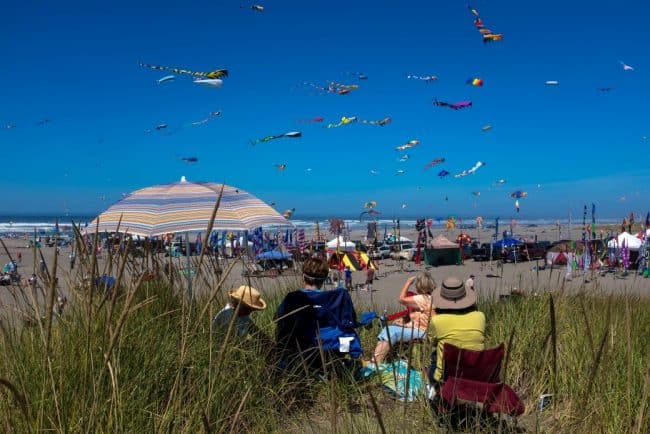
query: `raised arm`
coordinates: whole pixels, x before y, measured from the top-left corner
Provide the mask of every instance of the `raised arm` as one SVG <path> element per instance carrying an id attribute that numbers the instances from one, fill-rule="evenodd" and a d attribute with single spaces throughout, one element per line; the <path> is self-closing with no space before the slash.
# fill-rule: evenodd
<path id="1" fill-rule="evenodd" d="M 415 309 L 419 309 L 419 307 L 415 301 L 412 296 L 408 295 L 408 291 L 410 287 L 416 278 L 415 276 L 408 278 L 400 291 L 399 300 L 398 298 L 399 303 L 409 308 Z"/>

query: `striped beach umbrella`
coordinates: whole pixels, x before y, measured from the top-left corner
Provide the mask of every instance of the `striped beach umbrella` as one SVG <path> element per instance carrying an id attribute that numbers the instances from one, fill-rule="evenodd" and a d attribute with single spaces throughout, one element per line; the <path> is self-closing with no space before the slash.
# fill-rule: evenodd
<path id="1" fill-rule="evenodd" d="M 110 207 L 96 218 L 84 229 L 84 233 L 105 232 L 118 232 L 150 237 L 171 233 L 206 230 L 223 184 L 203 182 L 188 182 L 183 176 L 180 182 L 143 188 L 132 193 Z M 247 192 L 231 186 L 223 185 L 223 195 L 214 221 L 213 230 L 244 231 L 267 225 L 293 227 L 291 223 L 266 203 Z"/>

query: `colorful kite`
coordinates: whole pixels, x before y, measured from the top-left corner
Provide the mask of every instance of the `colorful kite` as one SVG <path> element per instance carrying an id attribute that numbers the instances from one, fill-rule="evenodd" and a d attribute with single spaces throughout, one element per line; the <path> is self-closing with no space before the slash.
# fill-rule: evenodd
<path id="1" fill-rule="evenodd" d="M 474 25 L 482 36 L 484 43 L 498 41 L 503 39 L 503 35 L 499 33 L 494 33 L 489 29 L 485 27 L 482 20 L 481 20 L 479 12 L 474 8 L 468 5 L 468 8 L 472 13 L 475 17 L 474 21 Z"/>
<path id="2" fill-rule="evenodd" d="M 336 128 L 353 123 L 358 121 L 358 117 L 354 116 L 349 117 L 343 116 L 339 122 L 334 124 L 335 123 L 331 123 L 327 125 L 327 128 Z"/>
<path id="3" fill-rule="evenodd" d="M 442 178 L 447 176 L 451 173 L 445 170 L 441 170 L 438 174 L 439 177 Z"/>
<path id="4" fill-rule="evenodd" d="M 457 110 L 465 108 L 473 106 L 472 105 L 472 101 L 460 101 L 455 103 L 451 103 L 443 101 L 434 100 L 433 104 L 436 106 L 441 107 L 448 107 L 452 109 Z"/>
<path id="5" fill-rule="evenodd" d="M 484 83 L 482 79 L 478 78 L 468 78 L 470 79 L 466 80 L 466 84 L 479 87 L 482 87 Z"/>
<path id="6" fill-rule="evenodd" d="M 158 80 L 157 81 L 158 84 L 162 84 L 176 80 L 174 75 L 168 75 L 163 77 Z"/>
<path id="7" fill-rule="evenodd" d="M 156 70 L 167 71 L 171 72 L 175 74 L 183 74 L 190 75 L 196 77 L 204 77 L 210 79 L 215 79 L 228 77 L 228 71 L 225 69 L 218 69 L 213 71 L 205 72 L 188 70 L 188 69 L 179 68 L 163 66 L 159 66 L 140 63 L 139 66 L 148 68 Z"/>
<path id="8" fill-rule="evenodd" d="M 407 79 L 412 79 L 424 81 L 429 82 L 437 81 L 438 79 L 438 77 L 434 75 L 426 76 L 421 76 L 408 74 L 407 77 Z"/>
<path id="9" fill-rule="evenodd" d="M 385 118 L 380 120 L 368 120 L 360 119 L 359 122 L 366 124 L 382 126 L 382 127 L 392 122 L 392 120 L 389 116 Z"/>
<path id="10" fill-rule="evenodd" d="M 287 165 L 288 164 L 282 163 L 284 164 L 275 164 L 274 166 L 281 172 L 285 170 Z"/>
<path id="11" fill-rule="evenodd" d="M 426 165 L 424 166 L 424 170 L 427 170 L 434 166 L 445 162 L 445 158 L 437 158 L 435 159 L 434 159 Z"/>
<path id="12" fill-rule="evenodd" d="M 519 190 L 512 193 L 511 194 L 511 198 L 518 199 L 527 197 L 528 193 L 525 191 L 521 191 Z"/>
<path id="13" fill-rule="evenodd" d="M 302 132 L 293 131 L 292 132 L 288 132 L 283 134 L 277 135 L 273 135 L 264 137 L 250 142 L 253 146 L 254 145 L 258 143 L 264 143 L 268 142 L 272 140 L 278 139 L 286 137 L 291 138 L 298 138 L 302 136 Z"/>
<path id="14" fill-rule="evenodd" d="M 622 61 L 619 60 L 620 65 L 621 64 L 624 71 L 634 71 L 634 68 L 631 66 L 626 64 Z"/>
<path id="15" fill-rule="evenodd" d="M 397 151 L 402 151 L 413 147 L 419 145 L 419 140 L 415 139 L 413 139 L 406 143 L 406 144 L 398 146 L 394 149 Z"/>
<path id="16" fill-rule="evenodd" d="M 313 117 L 315 118 L 298 120 L 298 122 L 303 123 L 310 123 L 323 122 L 325 118 L 321 117 Z"/>
<path id="17" fill-rule="evenodd" d="M 467 176 L 467 175 L 475 173 L 477 170 L 485 165 L 485 163 L 478 161 L 473 167 L 467 170 L 463 170 L 463 171 L 453 176 L 456 178 L 461 178 Z"/>
<path id="18" fill-rule="evenodd" d="M 203 87 L 220 88 L 223 86 L 223 80 L 221 79 L 196 79 L 195 78 L 194 83 Z"/>
<path id="19" fill-rule="evenodd" d="M 291 208 L 284 211 L 282 215 L 283 215 L 284 218 L 289 219 L 290 219 L 295 211 L 295 208 Z"/>
<path id="20" fill-rule="evenodd" d="M 376 207 L 377 206 L 377 202 L 375 201 L 371 201 L 364 203 L 364 208 L 370 210 Z"/>
<path id="21" fill-rule="evenodd" d="M 359 86 L 355 84 L 346 84 L 338 83 L 333 81 L 329 81 L 324 85 L 316 83 L 308 82 L 304 82 L 300 85 L 311 87 L 323 93 L 333 93 L 343 95 L 350 93 L 351 91 L 359 88 Z"/>

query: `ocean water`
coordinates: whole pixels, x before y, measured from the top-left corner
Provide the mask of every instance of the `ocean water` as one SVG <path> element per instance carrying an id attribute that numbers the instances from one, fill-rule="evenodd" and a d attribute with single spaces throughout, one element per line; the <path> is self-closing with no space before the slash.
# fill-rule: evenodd
<path id="1" fill-rule="evenodd" d="M 35 230 L 38 235 L 54 234 L 58 222 L 59 231 L 65 233 L 71 233 L 73 223 L 83 227 L 93 219 L 94 215 L 67 216 L 63 217 L 51 215 L 0 215 L 0 235 L 10 235 L 33 234 Z M 365 218 L 361 220 L 349 216 L 343 219 L 346 227 L 349 231 L 366 229 L 369 222 L 376 221 L 378 226 L 378 230 L 390 232 L 396 227 L 398 220 L 388 219 L 379 219 L 375 220 Z M 307 218 L 290 220 L 296 228 L 303 228 L 309 231 L 313 230 L 318 222 L 321 232 L 328 233 L 330 217 L 315 216 Z M 566 227 L 569 223 L 568 218 L 517 219 L 517 225 L 522 226 L 536 225 L 538 226 L 559 224 Z M 457 229 L 468 229 L 476 227 L 475 217 L 457 217 Z M 401 230 L 415 229 L 416 217 L 399 219 L 399 225 Z M 431 219 L 433 228 L 445 227 L 446 219 Z M 483 227 L 488 228 L 495 227 L 496 218 L 484 218 Z M 596 224 L 612 224 L 620 222 L 615 219 L 598 219 Z M 511 223 L 511 218 L 499 218 L 499 225 L 504 228 Z M 574 218 L 570 223 L 576 228 L 582 221 Z"/>

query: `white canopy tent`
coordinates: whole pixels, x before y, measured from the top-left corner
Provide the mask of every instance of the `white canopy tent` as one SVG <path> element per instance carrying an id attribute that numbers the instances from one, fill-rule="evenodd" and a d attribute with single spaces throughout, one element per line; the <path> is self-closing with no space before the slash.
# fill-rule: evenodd
<path id="1" fill-rule="evenodd" d="M 622 248 L 624 241 L 626 245 L 630 250 L 638 250 L 643 245 L 642 241 L 638 238 L 626 232 L 622 232 L 624 233 L 619 234 L 617 238 L 611 239 L 608 243 L 608 248 Z"/>
<path id="2" fill-rule="evenodd" d="M 356 247 L 355 243 L 349 241 L 345 241 L 342 236 L 338 236 L 338 237 L 333 239 L 329 241 L 326 245 L 328 249 L 335 249 L 338 247 L 339 250 L 348 252 L 355 251 Z"/>

